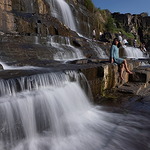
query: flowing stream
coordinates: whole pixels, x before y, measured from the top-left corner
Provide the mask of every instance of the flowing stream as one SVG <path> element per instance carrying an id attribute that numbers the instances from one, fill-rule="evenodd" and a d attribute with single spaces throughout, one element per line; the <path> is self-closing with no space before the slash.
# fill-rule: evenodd
<path id="1" fill-rule="evenodd" d="M 133 150 L 148 150 L 150 146 L 149 142 L 150 140 L 150 119 L 142 115 L 128 114 L 122 114 L 107 112 L 102 109 L 102 107 L 94 106 L 91 101 L 85 93 L 89 93 L 91 92 L 83 89 L 89 89 L 84 76 L 81 74 L 73 71 L 42 74 L 19 78 L 18 79 L 0 80 L 0 114 L 1 118 L 0 123 L 0 150 L 126 150 L 124 149 Z"/>

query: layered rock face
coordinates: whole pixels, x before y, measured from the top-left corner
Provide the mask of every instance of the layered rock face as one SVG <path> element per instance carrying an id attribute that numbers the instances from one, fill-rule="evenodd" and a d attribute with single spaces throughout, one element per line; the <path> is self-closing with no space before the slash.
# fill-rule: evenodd
<path id="1" fill-rule="evenodd" d="M 70 7 L 72 8 L 73 12 L 76 22 L 77 29 L 79 33 L 87 37 L 91 37 L 92 35 L 92 31 L 94 27 L 93 28 L 94 24 L 94 17 L 95 19 L 94 13 L 91 12 L 87 9 L 86 8 L 84 5 L 84 3 L 85 5 L 84 0 L 80 1 L 82 0 L 79 1 L 75 0 L 70 0 L 69 3 Z"/>
<path id="2" fill-rule="evenodd" d="M 35 1 L 31 0 L 2 0 L 0 3 L 0 31 L 7 33 L 12 33 L 16 32 L 20 34 L 37 34 L 39 31 L 41 35 L 47 35 L 49 34 L 54 35 L 58 35 L 71 36 L 71 34 L 69 28 L 57 19 L 52 17 L 51 12 L 51 8 L 50 4 L 53 3 L 49 0 L 39 0 Z M 91 37 L 92 35 L 92 31 L 95 27 L 96 28 L 98 29 L 101 23 L 105 23 L 106 21 L 100 13 L 95 13 L 94 7 L 89 10 L 86 8 L 84 0 L 76 1 L 78 0 L 66 0 L 66 1 L 70 7 L 74 17 L 76 28 L 77 26 L 77 32 L 87 37 Z M 98 30 L 97 32 L 97 36 L 99 36 Z M 36 29 L 40 27 L 40 29 Z"/>
<path id="3" fill-rule="evenodd" d="M 16 27 L 15 29 L 15 21 L 13 13 L 11 13 L 12 9 L 12 1 L 10 0 L 1 0 L 0 5 L 0 31 L 7 32 L 11 32 L 15 31 Z"/>
<path id="4" fill-rule="evenodd" d="M 45 35 L 51 34 L 52 35 L 59 35 L 70 36 L 71 34 L 71 32 L 69 28 L 68 28 L 58 20 L 50 15 L 50 11 L 49 6 L 44 0 L 33 1 L 21 0 L 23 1 L 17 0 L 2 0 L 0 3 L 0 31 L 6 33 L 16 33 L 24 35 L 34 35 L 38 34 Z"/>

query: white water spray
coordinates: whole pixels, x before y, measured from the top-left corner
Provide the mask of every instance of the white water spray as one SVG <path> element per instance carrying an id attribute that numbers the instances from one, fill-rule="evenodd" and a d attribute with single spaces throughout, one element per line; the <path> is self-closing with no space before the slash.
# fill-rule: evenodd
<path id="1" fill-rule="evenodd" d="M 2 66 L 4 70 L 23 70 L 36 69 L 42 69 L 40 67 L 30 66 L 10 66 L 5 63 L 1 61 L 0 62 L 0 63 Z"/>
<path id="2" fill-rule="evenodd" d="M 100 47 L 94 42 L 88 41 L 90 45 L 91 49 L 93 49 L 96 53 L 98 58 L 108 58 L 108 57 L 104 50 Z"/>
<path id="3" fill-rule="evenodd" d="M 138 59 L 139 58 L 143 58 L 144 56 L 142 51 L 138 48 L 126 46 L 123 46 L 124 50 L 125 55 L 124 53 L 125 57 L 130 58 L 134 58 Z"/>
<path id="4" fill-rule="evenodd" d="M 76 29 L 76 27 L 73 15 L 72 14 L 71 10 L 69 6 L 65 1 L 66 0 L 45 0 L 49 3 L 51 10 L 52 16 L 53 16 L 61 21 L 72 30 L 74 31 L 78 31 Z"/>
<path id="5" fill-rule="evenodd" d="M 65 61 L 79 59 L 84 59 L 85 57 L 81 51 L 80 49 L 76 48 L 75 47 L 71 45 L 70 40 L 69 38 L 65 37 L 60 37 L 62 36 L 56 37 L 55 36 L 51 37 L 49 35 L 47 45 L 50 45 L 54 47 L 55 49 L 56 47 L 56 54 L 54 56 L 54 60 Z"/>
<path id="6" fill-rule="evenodd" d="M 20 79 L 17 81 L 12 79 L 12 83 L 20 83 L 18 84 L 12 84 L 8 81 L 1 80 L 1 83 L 4 83 L 4 89 L 10 88 L 10 92 L 15 85 L 20 85 L 21 92 L 10 93 L 10 95 L 1 90 L 0 105 L 0 113 L 1 117 L 0 122 L 0 149 L 3 150 L 69 150 L 103 150 L 126 149 L 127 146 L 129 150 L 136 150 L 143 147 L 148 150 L 149 139 L 150 140 L 149 136 L 150 130 L 143 130 L 143 123 L 149 126 L 150 121 L 139 115 L 138 116 L 127 114 L 124 116 L 120 114 L 113 114 L 102 111 L 99 107 L 96 108 L 92 106 L 84 92 L 79 85 L 79 77 L 77 73 L 72 72 L 70 73 L 37 75 Z"/>

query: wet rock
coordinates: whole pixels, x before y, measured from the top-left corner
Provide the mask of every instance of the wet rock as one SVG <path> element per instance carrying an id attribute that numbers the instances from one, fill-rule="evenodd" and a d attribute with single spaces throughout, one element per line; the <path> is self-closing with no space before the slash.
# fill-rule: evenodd
<path id="1" fill-rule="evenodd" d="M 79 47 L 83 46 L 83 44 L 81 40 L 79 39 L 75 39 L 73 40 L 73 44 L 75 47 Z"/>
<path id="2" fill-rule="evenodd" d="M 150 70 L 148 66 L 141 66 L 139 67 L 135 69 L 134 68 L 134 73 L 132 76 L 131 75 L 129 80 L 132 82 L 142 82 L 146 83 L 150 81 Z"/>
<path id="3" fill-rule="evenodd" d="M 29 65 L 29 60 L 43 60 L 50 59 L 50 61 L 53 57 L 52 51 L 49 51 L 49 49 L 47 47 L 36 44 L 22 43 L 15 43 L 3 42 L 2 44 L 1 42 L 1 47 L 0 54 L 2 57 L 1 61 L 8 62 L 8 63 L 15 62 L 20 62 L 24 61 L 24 62 L 26 61 Z M 43 54 L 43 50 L 45 50 L 44 52 Z M 23 63 L 22 65 L 24 65 Z"/>
<path id="4" fill-rule="evenodd" d="M 118 90 L 119 92 L 127 94 L 132 94 L 136 95 L 139 94 L 140 91 L 146 87 L 146 84 L 144 83 L 126 83 L 122 85 Z"/>
<path id="5" fill-rule="evenodd" d="M 56 35 L 54 36 L 44 36 L 20 35 L 14 35 L 6 34 L 0 37 L 1 47 L 0 52 L 2 59 L 0 60 L 8 63 L 15 62 L 24 62 L 30 60 L 53 60 L 56 55 L 58 54 L 62 54 L 62 56 L 71 55 L 70 57 L 76 53 L 78 54 L 79 50 L 83 55 L 83 59 L 85 56 L 85 60 L 87 57 L 88 59 L 91 63 L 100 63 L 107 61 L 106 59 L 100 59 L 98 55 L 97 54 L 99 50 L 99 45 L 94 43 L 90 41 L 88 41 L 82 38 L 77 37 L 77 41 L 78 40 L 83 44 L 80 44 L 80 47 L 73 47 L 72 44 L 74 39 L 76 39 L 75 37 L 71 38 L 63 36 Z M 54 44 L 54 46 L 51 43 L 52 40 Z M 59 47 L 55 46 L 56 45 L 60 45 Z M 59 49 L 63 49 L 63 51 L 61 50 Z"/>
<path id="6" fill-rule="evenodd" d="M 82 60 L 77 60 L 69 61 L 66 63 L 75 64 L 87 64 L 88 62 L 88 60 L 86 59 L 80 59 Z"/>
<path id="7" fill-rule="evenodd" d="M 49 10 L 48 11 L 48 7 L 45 2 L 46 1 L 41 0 L 37 0 L 38 6 L 38 8 L 39 12 L 38 10 L 39 14 L 47 14 Z"/>
<path id="8" fill-rule="evenodd" d="M 1 63 L 0 66 L 0 70 L 3 70 L 3 67 Z"/>
<path id="9" fill-rule="evenodd" d="M 128 99 L 130 100 L 126 102 L 125 105 L 123 105 L 124 108 L 131 111 L 145 113 L 146 116 L 146 113 L 149 117 L 150 111 L 150 95 L 146 96 L 135 96 Z"/>

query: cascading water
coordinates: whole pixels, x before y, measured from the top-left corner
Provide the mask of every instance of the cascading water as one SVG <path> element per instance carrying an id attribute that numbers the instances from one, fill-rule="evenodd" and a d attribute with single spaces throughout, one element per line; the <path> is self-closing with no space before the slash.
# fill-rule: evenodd
<path id="1" fill-rule="evenodd" d="M 125 52 L 124 57 L 130 58 L 134 58 L 138 59 L 139 58 L 143 58 L 144 56 L 142 51 L 138 48 L 126 46 L 123 46 Z"/>
<path id="2" fill-rule="evenodd" d="M 51 10 L 50 8 L 52 16 L 60 20 L 61 21 L 71 29 L 71 30 L 76 31 L 77 31 L 76 28 L 76 27 L 73 15 L 72 14 L 71 10 L 69 6 L 65 1 L 66 0 L 45 0 L 49 3 Z"/>
<path id="3" fill-rule="evenodd" d="M 100 58 L 108 58 L 108 57 L 104 50 L 98 46 L 95 42 L 92 42 L 88 41 L 90 45 L 91 48 L 97 53 L 97 57 Z"/>
<path id="4" fill-rule="evenodd" d="M 40 67 L 30 66 L 10 66 L 5 63 L 1 61 L 0 62 L 0 63 L 2 66 L 4 70 L 22 70 L 35 69 L 42 69 Z"/>
<path id="5" fill-rule="evenodd" d="M 0 80 L 0 84 L 3 85 L 0 89 L 1 96 L 0 99 L 0 113 L 1 117 L 0 124 L 0 150 L 71 150 L 117 150 L 121 149 L 136 150 L 140 149 L 148 150 L 149 148 L 150 133 L 149 128 L 150 120 L 143 116 L 139 115 L 138 116 L 130 114 L 123 115 L 114 113 L 108 113 L 103 111 L 98 107 L 96 108 L 91 105 L 86 95 L 80 86 L 79 82 L 82 78 L 83 75 L 78 74 L 74 72 L 58 73 L 54 73 L 31 76 L 13 80 Z M 144 130 L 143 124 L 148 125 Z"/>
<path id="6" fill-rule="evenodd" d="M 52 36 L 54 37 L 49 36 L 48 39 L 47 46 L 51 45 L 52 46 L 55 48 L 56 48 L 56 54 L 54 56 L 54 60 L 59 60 L 64 61 L 77 59 L 81 59 L 85 58 L 85 57 L 81 51 L 77 48 L 73 47 L 70 42 L 70 39 L 66 37 L 56 36 L 58 37 Z"/>

